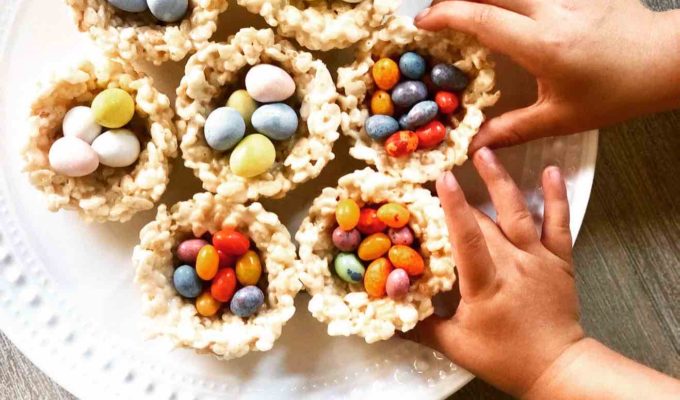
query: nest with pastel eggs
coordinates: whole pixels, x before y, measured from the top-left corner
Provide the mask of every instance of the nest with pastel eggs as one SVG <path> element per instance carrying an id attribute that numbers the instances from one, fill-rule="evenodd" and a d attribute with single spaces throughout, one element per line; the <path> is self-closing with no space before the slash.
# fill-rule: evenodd
<path id="1" fill-rule="evenodd" d="M 129 65 L 112 59 L 98 59 L 94 61 L 85 61 L 77 66 L 57 73 L 41 90 L 31 105 L 29 124 L 28 141 L 21 154 L 25 162 L 24 171 L 28 174 L 31 184 L 46 195 L 48 208 L 52 211 L 62 209 L 75 210 L 87 221 L 104 222 L 108 221 L 125 222 L 138 212 L 152 209 L 166 189 L 170 171 L 170 160 L 177 156 L 177 138 L 173 119 L 174 115 L 168 98 L 154 88 L 152 79 L 139 72 Z M 62 136 L 62 122 L 68 110 L 76 106 L 89 105 L 98 93 L 108 88 L 121 88 L 133 96 L 135 103 L 135 114 L 130 126 L 140 139 L 142 150 L 137 161 L 129 167 L 114 168 L 101 165 L 91 174 L 81 177 L 70 177 L 60 174 L 51 167 L 48 156 L 53 143 Z"/>
<path id="2" fill-rule="evenodd" d="M 131 13 L 116 9 L 106 0 L 65 0 L 71 8 L 78 28 L 82 32 L 87 32 L 100 48 L 106 52 L 130 61 L 141 59 L 145 59 L 157 65 L 167 61 L 180 61 L 189 54 L 206 45 L 217 29 L 218 16 L 228 8 L 228 0 L 190 0 L 187 14 L 177 23 L 161 23 L 148 10 L 138 13 Z"/>
<path id="3" fill-rule="evenodd" d="M 312 297 L 308 307 L 314 317 L 328 325 L 328 334 L 332 336 L 360 335 L 369 343 L 389 339 L 397 331 L 406 332 L 434 312 L 432 297 L 438 293 L 450 290 L 455 282 L 454 265 L 443 212 L 439 200 L 427 190 L 419 186 L 402 182 L 398 178 L 379 173 L 368 168 L 342 177 L 335 188 L 325 188 L 320 196 L 315 199 L 295 238 L 299 245 L 298 269 L 303 286 Z M 335 224 L 335 212 L 338 202 L 343 199 L 353 199 L 360 205 L 377 204 L 389 202 L 399 203 L 407 208 L 411 215 L 409 226 L 420 244 L 419 252 L 425 261 L 425 271 L 410 287 L 407 296 L 400 300 L 395 300 L 389 297 L 373 298 L 368 295 L 361 284 L 351 284 L 342 280 L 330 270 L 336 251 L 331 237 Z"/>
<path id="4" fill-rule="evenodd" d="M 190 58 L 186 67 L 185 74 L 177 91 L 178 128 L 180 133 L 182 154 L 186 166 L 194 171 L 206 190 L 223 195 L 234 201 L 243 202 L 261 197 L 280 198 L 298 185 L 318 176 L 327 163 L 335 157 L 332 148 L 339 136 L 340 108 L 336 103 L 337 93 L 330 73 L 323 62 L 316 59 L 309 53 L 296 50 L 290 42 L 278 38 L 271 29 L 258 30 L 251 28 L 241 30 L 226 43 L 212 43 Z M 299 111 L 300 122 L 296 132 L 290 139 L 276 143 L 276 159 L 268 171 L 254 177 L 246 178 L 236 175 L 230 168 L 228 152 L 217 152 L 207 144 L 203 131 L 207 117 L 216 108 L 223 106 L 229 93 L 242 87 L 242 78 L 250 67 L 264 63 L 273 64 L 285 70 L 295 81 L 296 91 L 291 100 Z"/>
<path id="5" fill-rule="evenodd" d="M 360 43 L 355 62 L 350 65 L 338 69 L 337 87 L 340 94 L 339 103 L 343 112 L 341 127 L 343 134 L 349 137 L 352 144 L 349 154 L 374 166 L 380 171 L 408 182 L 419 183 L 436 180 L 442 173 L 466 161 L 469 144 L 485 119 L 484 110 L 498 102 L 501 93 L 494 89 L 495 79 L 494 64 L 488 59 L 489 50 L 479 44 L 473 37 L 449 30 L 430 32 L 417 29 L 412 20 L 404 17 L 393 17 L 382 30 L 377 31 L 368 39 Z M 408 51 L 415 51 L 431 63 L 445 63 L 454 65 L 468 76 L 469 83 L 466 89 L 462 92 L 458 112 L 446 117 L 446 135 L 442 143 L 432 149 L 420 149 L 407 156 L 393 157 L 386 152 L 384 144 L 369 137 L 365 129 L 365 122 L 370 115 L 369 106 L 371 95 L 377 88 L 371 75 L 371 69 L 377 60 L 384 57 L 394 58 Z"/>
<path id="6" fill-rule="evenodd" d="M 140 242 L 134 249 L 133 260 L 136 270 L 135 281 L 143 294 L 143 312 L 149 318 L 149 336 L 167 338 L 174 346 L 192 349 L 200 353 L 210 353 L 224 359 L 241 357 L 251 351 L 266 351 L 272 348 L 284 325 L 295 313 L 294 298 L 301 288 L 294 263 L 296 258 L 295 247 L 288 231 L 275 214 L 266 211 L 259 202 L 247 206 L 230 202 L 224 197 L 207 193 L 195 194 L 192 200 L 177 203 L 169 209 L 164 205 L 160 206 L 155 220 L 146 225 L 140 232 Z M 201 317 L 193 303 L 181 297 L 173 287 L 174 252 L 179 243 L 188 237 L 200 237 L 209 232 L 214 233 L 229 226 L 248 235 L 252 240 L 260 253 L 267 278 L 264 304 L 255 315 L 245 318 L 226 312 L 214 317 Z"/>

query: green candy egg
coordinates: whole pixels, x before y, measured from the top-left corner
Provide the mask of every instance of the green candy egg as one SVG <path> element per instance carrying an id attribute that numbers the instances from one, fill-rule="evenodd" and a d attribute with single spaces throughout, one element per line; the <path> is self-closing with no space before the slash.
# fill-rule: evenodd
<path id="1" fill-rule="evenodd" d="M 236 147 L 232 152 L 230 159 L 230 167 L 233 173 L 244 178 L 251 178 L 261 174 L 269 170 L 275 161 L 276 153 L 274 145 L 266 136 L 259 134 L 253 134 L 245 137 Z"/>
<path id="2" fill-rule="evenodd" d="M 97 95 L 92 102 L 91 107 L 95 120 L 98 124 L 111 129 L 115 129 L 123 127 L 131 121 L 134 115 L 135 109 L 135 104 L 131 95 L 127 92 L 121 89 L 115 88 L 104 90 Z"/>
<path id="3" fill-rule="evenodd" d="M 334 267 L 337 274 L 343 281 L 350 283 L 361 283 L 365 273 L 365 268 L 361 261 L 357 257 L 357 256 L 351 253 L 339 253 L 335 258 L 334 263 Z"/>
<path id="4" fill-rule="evenodd" d="M 256 110 L 258 106 L 257 104 L 248 93 L 246 90 L 241 89 L 236 91 L 232 93 L 228 99 L 226 106 L 236 109 L 241 115 L 246 123 L 246 124 L 250 125 L 252 116 Z"/>

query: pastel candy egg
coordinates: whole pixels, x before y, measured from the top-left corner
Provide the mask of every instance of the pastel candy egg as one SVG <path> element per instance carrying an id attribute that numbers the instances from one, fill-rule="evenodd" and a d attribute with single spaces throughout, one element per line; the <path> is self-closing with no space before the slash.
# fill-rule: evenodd
<path id="1" fill-rule="evenodd" d="M 96 122 L 91 108 L 83 106 L 78 106 L 71 109 L 65 114 L 62 124 L 63 137 L 74 137 L 82 140 L 89 144 L 91 144 L 94 140 L 102 131 L 102 127 Z"/>
<path id="2" fill-rule="evenodd" d="M 359 221 L 360 217 L 360 209 L 357 203 L 352 199 L 343 199 L 338 202 L 335 212 L 335 217 L 338 224 L 343 230 L 348 231 L 354 229 L 357 225 Z"/>
<path id="3" fill-rule="evenodd" d="M 186 15 L 188 8 L 188 0 L 147 0 L 148 6 L 151 12 L 158 20 L 169 23 L 179 21 Z"/>
<path id="4" fill-rule="evenodd" d="M 340 253 L 335 257 L 334 264 L 334 269 L 338 276 L 344 281 L 348 283 L 360 283 L 364 276 L 365 268 L 359 259 L 353 253 Z"/>
<path id="5" fill-rule="evenodd" d="M 298 117 L 295 111 L 291 107 L 284 103 L 277 103 L 273 104 L 267 104 L 260 107 L 256 110 L 252 116 L 252 125 L 258 132 L 263 134 L 273 140 L 281 141 L 286 140 L 293 136 L 296 132 L 298 127 Z"/>
<path id="6" fill-rule="evenodd" d="M 404 298 L 408 293 L 410 286 L 410 280 L 408 275 L 405 270 L 401 269 L 393 269 L 387 278 L 386 285 L 386 292 L 389 297 L 394 300 L 400 300 Z"/>
<path id="7" fill-rule="evenodd" d="M 174 271 L 173 278 L 173 283 L 175 288 L 180 295 L 186 298 L 196 298 L 202 293 L 203 283 L 199 277 L 194 268 L 188 265 L 182 265 Z"/>
<path id="8" fill-rule="evenodd" d="M 223 151 L 231 149 L 238 144 L 245 135 L 246 125 L 242 115 L 236 109 L 228 107 L 221 107 L 212 111 L 206 120 L 204 128 L 204 134 L 206 141 L 211 148 L 218 151 Z"/>
<path id="9" fill-rule="evenodd" d="M 146 0 L 108 0 L 108 3 L 117 8 L 123 11 L 132 12 L 143 12 L 148 8 Z"/>
<path id="10" fill-rule="evenodd" d="M 386 283 L 389 275 L 392 270 L 392 266 L 388 259 L 383 257 L 375 260 L 369 264 L 364 277 L 364 287 L 369 296 L 376 298 L 384 297 L 386 293 Z"/>
<path id="11" fill-rule="evenodd" d="M 295 93 L 296 85 L 294 80 L 286 71 L 279 67 L 268 64 L 260 64 L 251 68 L 246 75 L 245 83 L 248 94 L 257 101 L 265 103 L 280 102 L 289 98 Z"/>
<path id="12" fill-rule="evenodd" d="M 358 247 L 361 241 L 361 235 L 357 229 L 353 229 L 349 231 L 344 231 L 341 227 L 337 227 L 333 232 L 332 236 L 332 240 L 335 247 L 341 251 L 348 252 L 355 251 Z"/>
<path id="13" fill-rule="evenodd" d="M 400 118 L 399 123 L 402 128 L 408 130 L 413 130 L 430 122 L 438 115 L 438 105 L 433 101 L 426 100 L 418 103 L 405 115 Z"/>
<path id="14" fill-rule="evenodd" d="M 275 161 L 276 153 L 274 145 L 266 136 L 259 134 L 252 134 L 244 138 L 233 151 L 230 157 L 230 168 L 236 175 L 245 178 L 251 178 L 261 174 L 269 170 Z"/>
<path id="15" fill-rule="evenodd" d="M 394 267 L 403 269 L 411 276 L 421 275 L 424 271 L 425 266 L 422 256 L 415 250 L 410 247 L 402 245 L 395 245 L 390 248 L 388 255 L 389 259 Z"/>
<path id="16" fill-rule="evenodd" d="M 107 89 L 99 93 L 92 101 L 91 108 L 96 122 L 104 127 L 114 129 L 122 127 L 131 121 L 134 115 L 135 109 L 135 105 L 134 100 L 128 92 L 118 88 Z"/>
<path id="17" fill-rule="evenodd" d="M 212 297 L 210 291 L 206 291 L 199 296 L 196 300 L 195 306 L 198 313 L 202 316 L 207 317 L 211 317 L 217 314 L 222 304 L 216 299 Z"/>
<path id="18" fill-rule="evenodd" d="M 431 70 L 431 78 L 434 84 L 443 90 L 452 91 L 462 91 L 469 85 L 469 79 L 463 71 L 453 65 L 447 64 L 438 64 Z"/>
<path id="19" fill-rule="evenodd" d="M 236 275 L 238 282 L 245 286 L 257 284 L 262 274 L 262 268 L 259 256 L 255 251 L 249 250 L 239 258 L 236 264 Z"/>
<path id="20" fill-rule="evenodd" d="M 377 214 L 378 218 L 383 222 L 389 227 L 394 228 L 401 228 L 405 226 L 409 222 L 410 218 L 410 213 L 407 208 L 400 204 L 394 203 L 388 203 L 383 205 L 378 209 Z"/>
<path id="21" fill-rule="evenodd" d="M 393 245 L 398 245 L 411 246 L 414 242 L 414 235 L 412 231 L 408 226 L 405 226 L 401 228 L 390 228 L 388 231 L 388 235 Z"/>
<path id="22" fill-rule="evenodd" d="M 251 124 L 251 118 L 258 106 L 254 99 L 250 96 L 246 90 L 241 89 L 232 93 L 228 99 L 226 106 L 234 109 L 238 111 L 244 120 L 246 124 Z"/>
<path id="23" fill-rule="evenodd" d="M 380 141 L 385 139 L 399 130 L 400 126 L 397 120 L 390 116 L 384 115 L 373 115 L 366 120 L 365 125 L 366 133 L 374 140 Z"/>
<path id="24" fill-rule="evenodd" d="M 256 313 L 264 303 L 264 294 L 261 289 L 255 286 L 246 286 L 237 291 L 233 296 L 230 305 L 230 309 L 232 313 L 240 317 L 249 317 Z"/>
<path id="25" fill-rule="evenodd" d="M 403 54 L 400 58 L 399 63 L 399 67 L 402 74 L 408 78 L 413 79 L 418 79 L 422 78 L 425 73 L 426 69 L 426 62 L 424 58 L 418 54 L 414 52 L 408 52 Z"/>
<path id="26" fill-rule="evenodd" d="M 357 253 L 360 259 L 366 261 L 374 260 L 383 256 L 390 250 L 391 245 L 391 241 L 387 235 L 383 233 L 375 233 L 364 239 L 359 246 Z"/>
<path id="27" fill-rule="evenodd" d="M 420 81 L 405 81 L 396 86 L 392 92 L 392 99 L 395 105 L 404 108 L 409 108 L 415 104 L 427 98 L 428 92 L 426 85 Z"/>
<path id="28" fill-rule="evenodd" d="M 83 141 L 74 137 L 62 137 L 53 143 L 50 149 L 48 157 L 51 168 L 58 173 L 70 177 L 80 177 L 88 175 L 96 171 L 99 165 L 99 158 L 90 145 Z"/>
<path id="29" fill-rule="evenodd" d="M 201 248 L 209 244 L 208 242 L 202 239 L 191 239 L 183 241 L 179 244 L 177 248 L 175 253 L 178 259 L 186 263 L 190 264 L 194 264 Z"/>
<path id="30" fill-rule="evenodd" d="M 118 129 L 105 132 L 96 138 L 92 144 L 92 148 L 97 154 L 101 164 L 111 167 L 126 167 L 133 164 L 138 158 L 140 153 L 141 148 L 139 140 L 135 134 L 131 131 L 126 129 Z"/>

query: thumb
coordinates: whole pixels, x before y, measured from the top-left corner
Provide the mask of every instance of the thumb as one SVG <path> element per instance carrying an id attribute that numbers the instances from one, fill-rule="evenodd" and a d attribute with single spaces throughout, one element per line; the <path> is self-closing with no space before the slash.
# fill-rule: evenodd
<path id="1" fill-rule="evenodd" d="M 447 351 L 450 346 L 450 339 L 455 335 L 456 325 L 453 320 L 444 318 L 434 315 L 418 323 L 415 328 L 402 334 L 402 338 L 418 343 L 440 352 L 450 358 Z"/>

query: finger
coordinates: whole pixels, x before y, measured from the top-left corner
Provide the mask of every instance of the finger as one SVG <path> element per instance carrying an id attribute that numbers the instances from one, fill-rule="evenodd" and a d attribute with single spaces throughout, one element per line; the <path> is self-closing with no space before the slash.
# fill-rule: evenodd
<path id="1" fill-rule="evenodd" d="M 496 251 L 509 244 L 508 240 L 495 222 L 487 215 L 477 209 L 472 209 L 473 213 L 482 231 L 493 259 Z"/>
<path id="2" fill-rule="evenodd" d="M 487 148 L 482 148 L 473 155 L 473 163 L 486 185 L 497 213 L 497 219 L 498 225 L 507 238 L 517 247 L 526 251 L 530 250 L 536 245 L 540 243 L 538 234 L 534 225 L 533 219 L 527 208 L 523 195 L 513 180 L 491 150 Z"/>
<path id="3" fill-rule="evenodd" d="M 535 2 L 537 0 L 476 0 L 477 2 L 492 5 L 527 16 L 531 15 L 536 5 Z M 432 4 L 435 5 L 447 1 L 454 1 L 452 0 L 434 0 Z"/>
<path id="4" fill-rule="evenodd" d="M 542 178 L 542 183 L 544 195 L 544 217 L 541 240 L 544 246 L 553 253 L 565 261 L 571 262 L 572 258 L 572 240 L 570 228 L 570 217 L 569 206 L 566 187 L 560 169 L 552 165 L 544 170 Z"/>
<path id="5" fill-rule="evenodd" d="M 437 182 L 436 186 L 439 197 L 446 216 L 446 222 L 454 256 L 459 273 L 461 296 L 465 299 L 471 299 L 492 287 L 496 271 L 483 234 L 472 211 L 466 200 L 462 190 L 451 172 L 446 172 Z"/>

